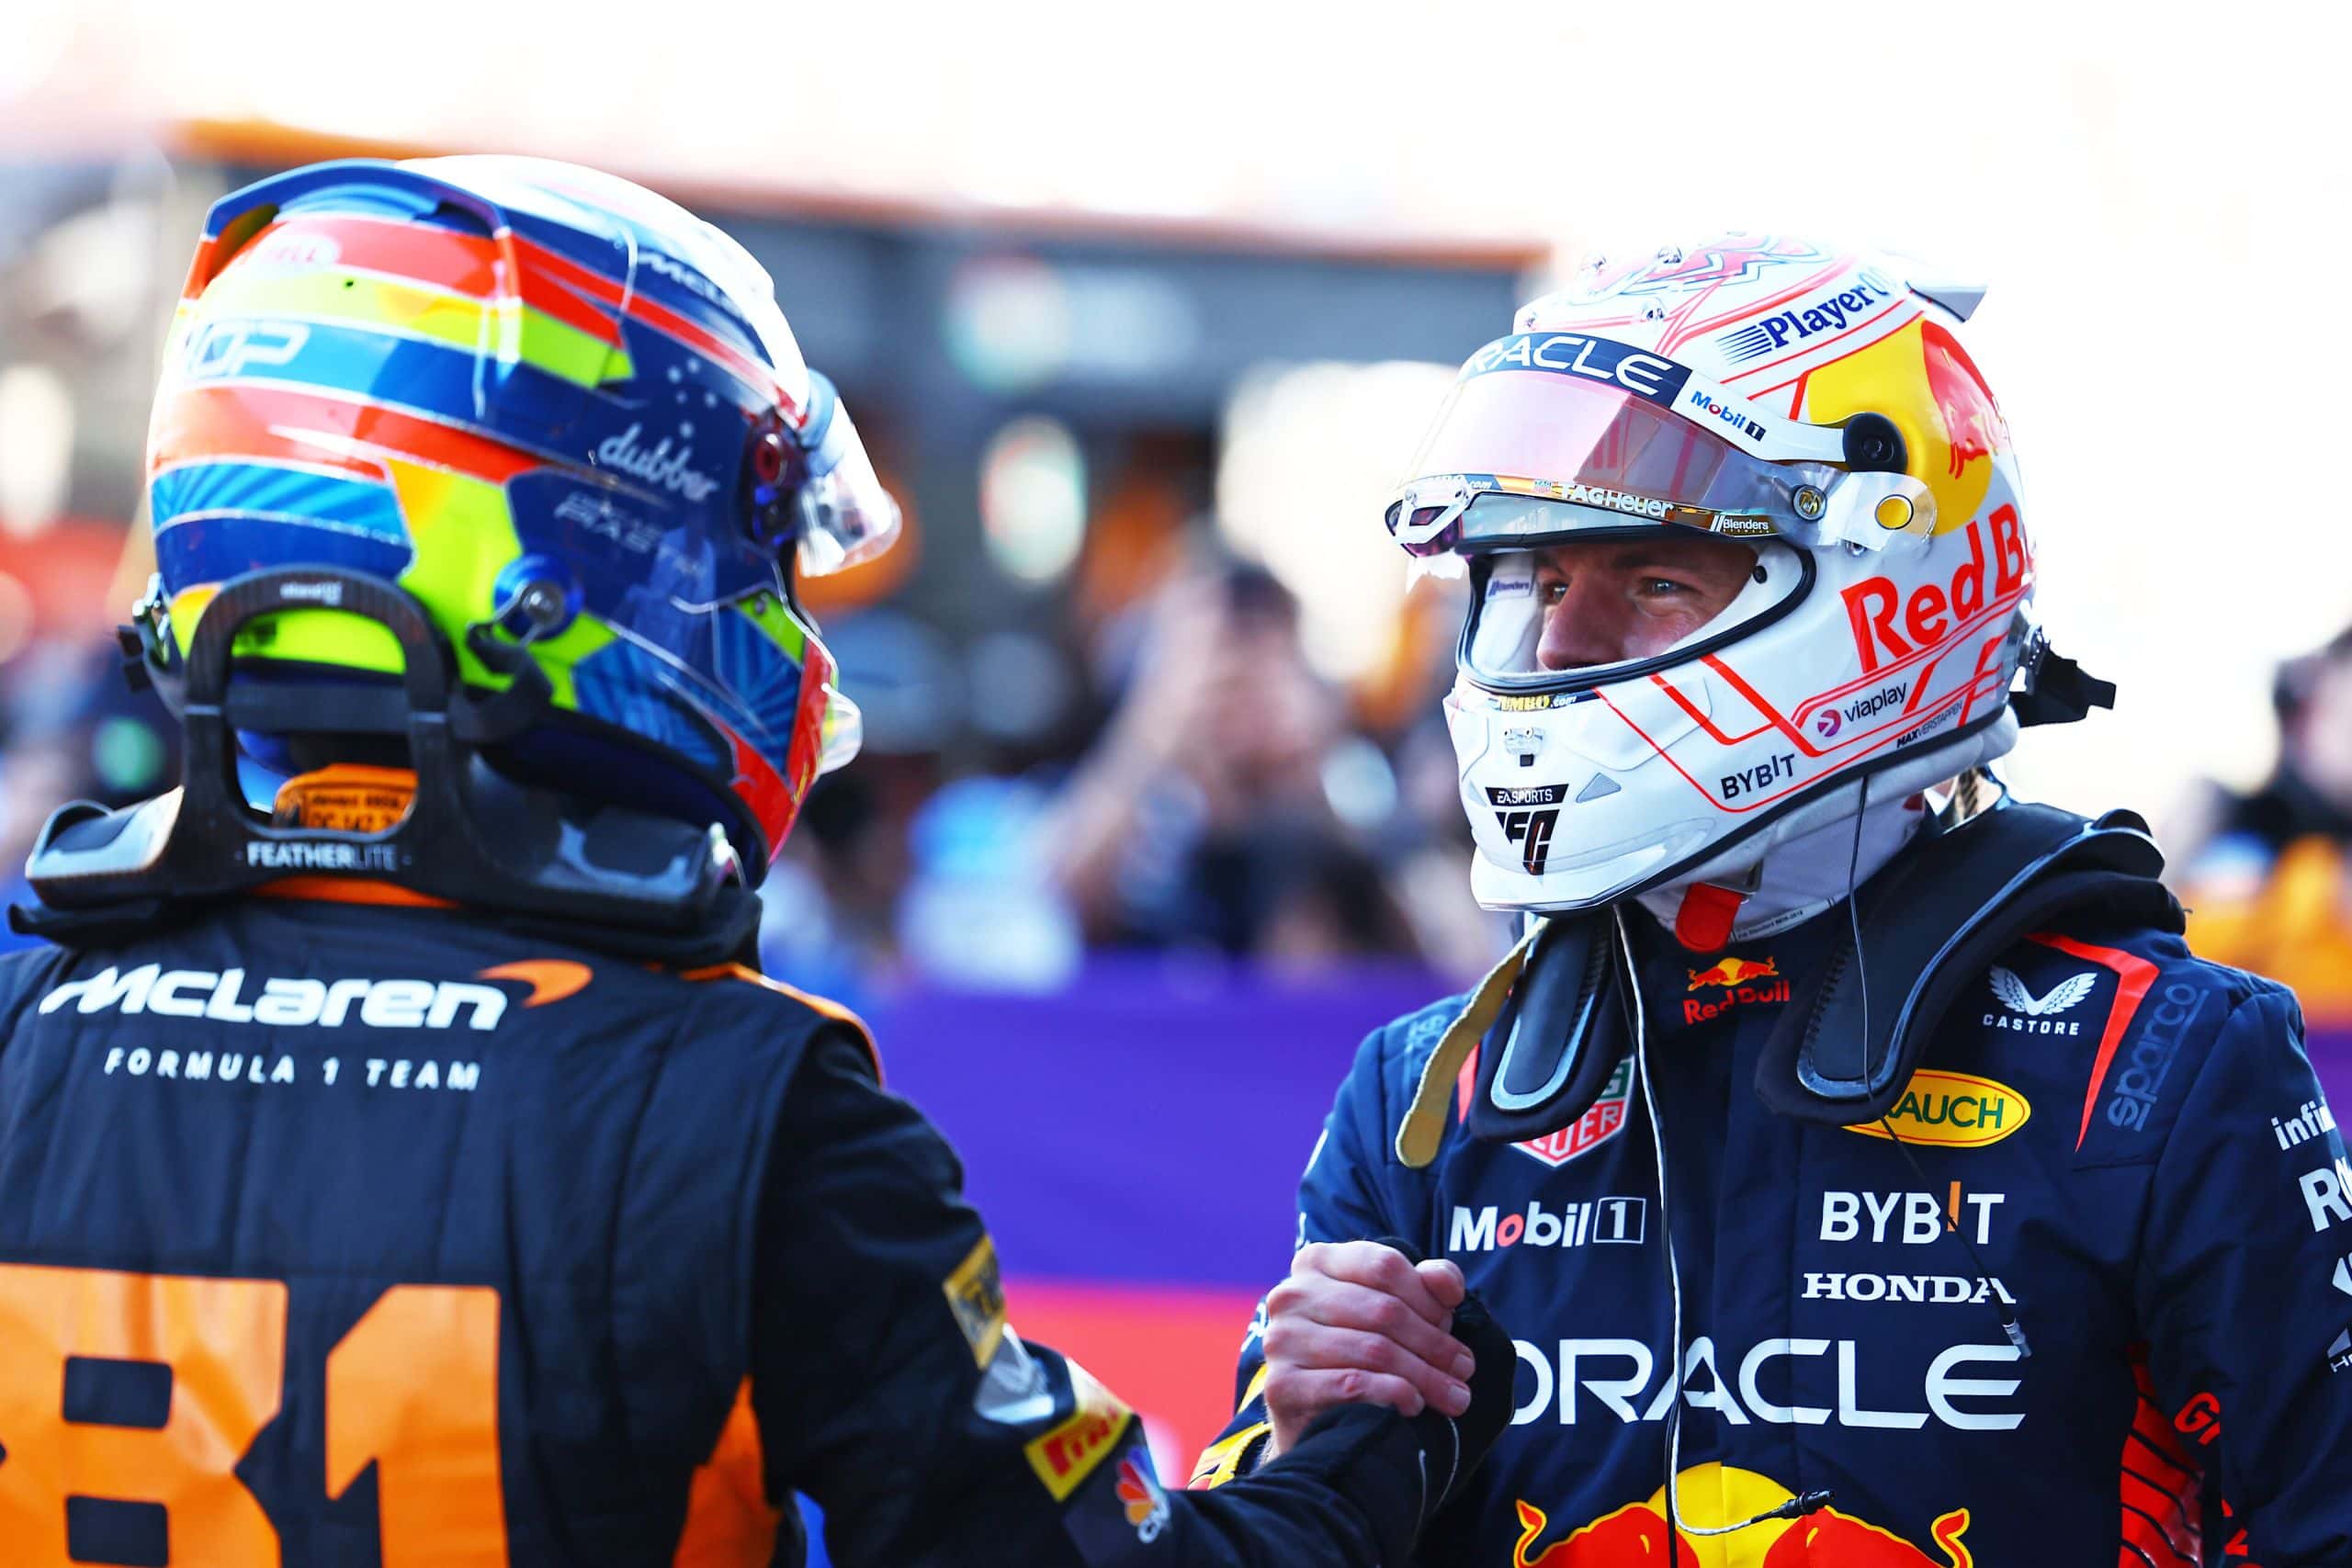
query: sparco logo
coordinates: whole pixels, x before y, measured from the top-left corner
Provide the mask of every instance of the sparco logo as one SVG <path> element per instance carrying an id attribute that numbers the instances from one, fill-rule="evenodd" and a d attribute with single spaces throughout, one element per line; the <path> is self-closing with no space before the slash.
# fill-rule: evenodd
<path id="1" fill-rule="evenodd" d="M 1807 307 L 1773 315 L 1724 335 L 1721 343 L 1727 356 L 1736 363 L 1758 358 L 1793 342 L 1801 342 L 1826 332 L 1842 331 L 1851 322 L 1858 322 L 1864 313 L 1892 298 L 1892 284 L 1873 270 L 1863 270 L 1855 287 Z"/>
<path id="2" fill-rule="evenodd" d="M 249 866 L 271 869 L 354 872 L 391 872 L 401 868 L 401 859 L 394 846 L 388 844 L 361 844 L 335 841 L 254 841 L 247 843 L 244 854 Z"/>
<path id="3" fill-rule="evenodd" d="M 2115 1127 L 2143 1130 L 2149 1112 L 2178 1054 L 2186 1032 L 2202 1010 L 2207 994 L 2195 986 L 2176 981 L 2166 987 L 2152 1021 L 2133 1043 L 2107 1103 L 2105 1117 Z"/>
<path id="4" fill-rule="evenodd" d="M 689 444 L 673 454 L 670 438 L 665 436 L 649 451 L 638 446 L 643 432 L 642 423 L 632 423 L 625 432 L 602 441 L 594 451 L 598 462 L 698 503 L 705 502 L 719 488 L 716 479 L 690 467 L 694 450 Z"/>
<path id="5" fill-rule="evenodd" d="M 1565 1203 L 1557 1214 L 1546 1210 L 1540 1201 L 1531 1201 L 1524 1211 L 1500 1212 L 1492 1205 L 1475 1210 L 1458 1205 L 1452 1209 L 1448 1252 L 1479 1252 L 1511 1247 L 1522 1242 L 1532 1247 L 1572 1247 L 1593 1244 L 1640 1244 L 1645 1237 L 1646 1200 L 1636 1197 L 1607 1197 L 1588 1201 Z"/>
<path id="6" fill-rule="evenodd" d="M 111 965 L 91 976 L 60 985 L 42 998 L 38 1010 L 45 1016 L 73 1002 L 79 1013 L 119 1012 L 288 1027 L 339 1027 L 352 1021 L 374 1029 L 451 1028 L 462 1012 L 473 1030 L 493 1030 L 507 1005 L 507 996 L 492 986 L 413 979 L 265 978 L 250 1001 L 243 1000 L 246 977 L 241 967 L 219 972 L 182 969 L 165 971 L 153 962 L 125 973 Z"/>
<path id="7" fill-rule="evenodd" d="M 2009 1430 L 2021 1424 L 2023 1411 L 1984 1407 L 2016 1394 L 2020 1380 L 1962 1375 L 1969 1366 L 2014 1364 L 2020 1355 L 2013 1345 L 1960 1344 L 1936 1353 L 1925 1371 L 1922 1393 L 1927 1411 L 1865 1408 L 1860 1400 L 1857 1341 L 1780 1337 L 1758 1343 L 1739 1359 L 1735 1376 L 1720 1371 L 1712 1337 L 1702 1336 L 1690 1341 L 1680 1381 L 1685 1403 L 1691 1408 L 1716 1411 L 1726 1424 L 1834 1424 L 1849 1427 L 1917 1431 L 1931 1420 L 1960 1430 Z M 1532 1397 L 1514 1410 L 1513 1424 L 1536 1422 L 1557 1398 L 1557 1421 L 1566 1426 L 1606 1413 L 1627 1424 L 1661 1421 L 1671 1408 L 1677 1379 L 1657 1375 L 1657 1356 L 1646 1343 L 1628 1338 L 1565 1338 L 1557 1341 L 1557 1363 L 1531 1341 L 1514 1341 L 1520 1362 L 1534 1372 Z M 1836 1408 L 1775 1403 L 1763 1393 L 1763 1384 L 1801 1392 L 1827 1388 L 1829 1368 L 1766 1371 L 1773 1361 L 1830 1358 L 1835 1357 Z M 1894 1379 L 1884 1367 L 1868 1381 L 1874 1391 L 1891 1387 Z"/>

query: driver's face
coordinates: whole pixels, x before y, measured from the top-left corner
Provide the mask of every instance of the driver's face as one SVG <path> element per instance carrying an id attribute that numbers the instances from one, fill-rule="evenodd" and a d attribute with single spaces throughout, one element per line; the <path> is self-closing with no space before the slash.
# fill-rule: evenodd
<path id="1" fill-rule="evenodd" d="M 1542 670 L 1561 671 L 1649 658 L 1662 652 L 1722 613 L 1747 582 L 1757 561 L 1754 550 L 1735 541 L 1694 533 L 1683 536 L 1575 541 L 1535 549 L 1535 590 L 1544 620 L 1535 656 Z"/>

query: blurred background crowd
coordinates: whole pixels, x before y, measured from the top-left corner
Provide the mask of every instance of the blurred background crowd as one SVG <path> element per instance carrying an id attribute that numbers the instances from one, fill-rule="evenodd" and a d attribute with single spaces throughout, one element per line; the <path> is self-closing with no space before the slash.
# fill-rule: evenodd
<path id="1" fill-rule="evenodd" d="M 1378 519 L 1387 490 L 1459 361 L 1582 253 L 1767 223 L 1926 254 L 1995 285 L 1969 340 L 2022 445 L 2046 618 L 2066 651 L 2123 689 L 2117 713 L 2030 739 L 2009 771 L 2026 793 L 2088 809 L 2128 802 L 2158 817 L 2217 955 L 2272 969 L 2351 1021 L 2352 558 L 2326 490 L 2345 406 L 2323 369 L 2352 354 L 2333 295 L 2347 222 L 2302 151 L 2336 143 L 2324 39 L 2281 50 L 2261 6 L 2164 22 L 1989 3 L 1957 12 L 1704 6 L 1657 15 L 1523 3 L 1280 8 L 1213 0 L 1114 28 L 1111 7 L 777 7 L 707 0 L 673 28 L 616 0 L 540 9 L 417 0 L 351 36 L 293 0 L 190 8 L 141 0 L 32 0 L 0 40 L 0 866 L 16 868 L 48 808 L 74 795 L 122 803 L 167 786 L 177 768 L 170 725 L 120 683 L 108 635 L 146 581 L 141 445 L 162 333 L 206 205 L 259 175 L 327 155 L 514 150 L 604 165 L 669 193 L 734 232 L 767 267 L 810 362 L 837 380 L 908 520 L 897 549 L 809 592 L 867 727 L 862 759 L 819 786 L 767 888 L 766 962 L 775 974 L 874 1010 L 922 1094 L 929 1024 L 1069 1050 L 1035 1072 L 1095 1072 L 1105 1031 L 1136 1042 L 1298 1038 L 1306 1054 L 1240 1252 L 1190 1265 L 1121 1264 L 1110 1241 L 1071 1249 L 1068 1193 L 1113 1162 L 1098 1144 L 1072 1156 L 1053 1227 L 1012 1198 L 1008 1268 L 1153 1284 L 1149 1299 L 1028 1297 L 1083 1327 L 1126 1311 L 1163 1348 L 1201 1321 L 1230 1325 L 1285 1249 L 1287 1190 L 1349 1046 L 1379 1011 L 1481 973 L 1508 933 L 1466 896 L 1468 841 L 1437 704 L 1452 677 L 1458 584 L 1408 579 Z M 942 1118 L 969 1150 L 1027 1115 L 947 1075 Z M 1178 1389 L 1164 1404 L 1182 1437 L 1216 1415 Z M 1140 1186 L 1094 1217 L 1093 1237 L 1135 1222 Z M 1165 1075 L 1137 1079 L 1131 1101 L 1184 1091 Z M 1170 1279 L 1227 1292 L 1187 1307 Z"/>

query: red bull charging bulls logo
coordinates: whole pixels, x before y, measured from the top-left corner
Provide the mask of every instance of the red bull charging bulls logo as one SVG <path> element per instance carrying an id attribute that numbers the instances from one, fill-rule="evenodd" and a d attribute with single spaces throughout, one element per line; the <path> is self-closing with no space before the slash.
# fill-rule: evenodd
<path id="1" fill-rule="evenodd" d="M 1970 1511 L 1961 1506 L 1939 1516 L 1928 1528 L 1932 1551 L 1865 1520 L 1826 1506 L 1795 1519 L 1768 1519 L 1718 1537 L 1673 1532 L 1674 1561 L 1694 1568 L 1975 1568 L 1976 1560 L 1965 1541 Z M 1664 1568 L 1670 1548 L 1663 1487 L 1645 1503 L 1626 1506 L 1586 1525 L 1565 1531 L 1555 1530 L 1544 1510 L 1523 1500 L 1515 1504 L 1521 1533 L 1510 1562 L 1516 1568 Z M 1791 1491 L 1758 1472 L 1710 1463 L 1682 1471 L 1677 1491 L 1684 1523 L 1704 1529 L 1753 1517 L 1789 1502 Z"/>

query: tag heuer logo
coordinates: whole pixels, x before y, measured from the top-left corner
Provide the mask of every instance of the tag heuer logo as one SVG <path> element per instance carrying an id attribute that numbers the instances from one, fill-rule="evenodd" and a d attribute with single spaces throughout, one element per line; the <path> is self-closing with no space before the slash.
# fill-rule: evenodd
<path id="1" fill-rule="evenodd" d="M 1513 1146 L 1552 1167 L 1558 1168 L 1617 1136 L 1625 1125 L 1633 1065 L 1629 1055 L 1616 1066 L 1595 1103 L 1575 1122 L 1539 1138 L 1517 1143 Z"/>

